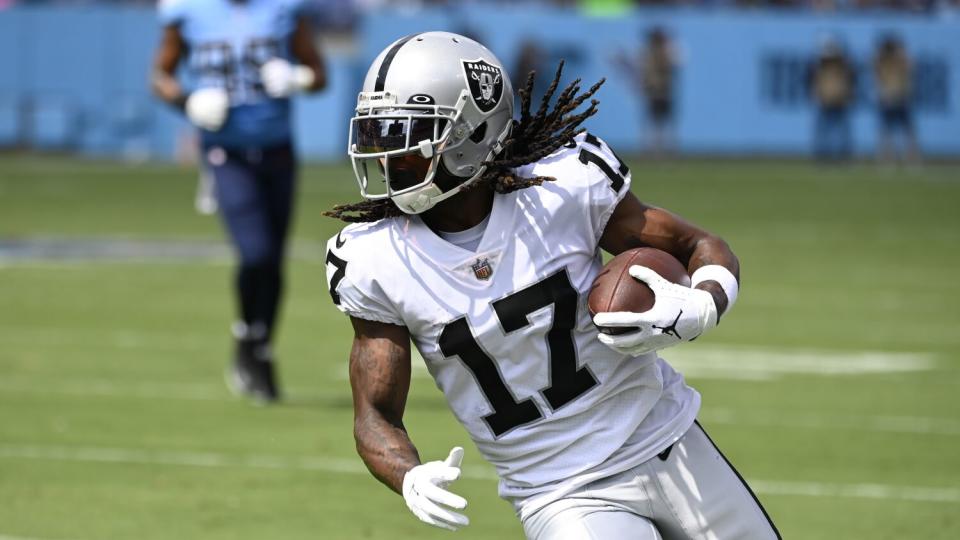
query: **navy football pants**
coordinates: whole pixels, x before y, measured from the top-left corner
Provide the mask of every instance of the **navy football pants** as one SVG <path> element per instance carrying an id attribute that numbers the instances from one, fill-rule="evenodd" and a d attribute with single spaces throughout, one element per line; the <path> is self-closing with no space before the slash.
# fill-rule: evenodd
<path id="1" fill-rule="evenodd" d="M 287 234 L 292 214 L 295 189 L 296 166 L 293 148 L 289 143 L 281 146 L 266 148 L 225 149 L 215 146 L 206 148 L 204 152 L 205 162 L 214 176 L 216 193 L 221 217 L 239 257 L 239 264 L 236 275 L 236 286 L 240 315 L 249 328 L 263 327 L 268 339 L 272 333 L 281 297 L 283 281 L 282 270 Z"/>

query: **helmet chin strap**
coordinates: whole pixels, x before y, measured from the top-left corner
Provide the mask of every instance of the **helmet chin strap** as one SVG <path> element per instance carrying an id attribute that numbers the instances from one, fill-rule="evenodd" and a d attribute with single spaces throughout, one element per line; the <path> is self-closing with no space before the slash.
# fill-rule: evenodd
<path id="1" fill-rule="evenodd" d="M 400 210 L 407 214 L 419 214 L 428 210 L 437 204 L 455 195 L 477 180 L 484 171 L 486 167 L 482 167 L 473 177 L 445 192 L 442 191 L 433 180 L 427 185 L 415 190 L 405 193 L 392 196 L 391 198 Z"/>

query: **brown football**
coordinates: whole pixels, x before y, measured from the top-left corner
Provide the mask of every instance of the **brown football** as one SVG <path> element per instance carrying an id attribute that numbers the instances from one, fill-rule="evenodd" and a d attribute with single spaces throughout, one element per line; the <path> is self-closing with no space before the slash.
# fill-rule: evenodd
<path id="1" fill-rule="evenodd" d="M 620 311 L 643 312 L 652 308 L 655 298 L 652 290 L 644 283 L 633 278 L 629 273 L 629 268 L 633 265 L 641 265 L 652 269 L 671 282 L 690 287 L 690 278 L 683 264 L 669 253 L 655 248 L 642 247 L 625 251 L 612 259 L 603 267 L 593 283 L 588 298 L 588 306 L 591 316 L 601 312 L 616 312 Z M 633 327 L 599 327 L 600 332 L 610 334 L 622 334 L 636 329 Z"/>

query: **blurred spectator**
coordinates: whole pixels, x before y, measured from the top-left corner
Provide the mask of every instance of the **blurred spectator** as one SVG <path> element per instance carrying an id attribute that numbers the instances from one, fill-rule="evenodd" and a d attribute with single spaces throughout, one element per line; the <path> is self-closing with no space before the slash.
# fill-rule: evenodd
<path id="1" fill-rule="evenodd" d="M 309 18 L 315 28 L 322 29 L 324 33 L 353 31 L 358 21 L 359 15 L 359 7 L 355 0 L 306 0 L 303 4 L 302 13 Z"/>
<path id="2" fill-rule="evenodd" d="M 531 71 L 539 73 L 544 57 L 544 52 L 538 44 L 537 40 L 526 38 L 521 42 L 517 55 L 516 62 L 511 79 L 517 82 L 518 87 L 525 82 L 528 75 Z"/>
<path id="3" fill-rule="evenodd" d="M 880 132 L 878 157 L 883 163 L 897 160 L 902 154 L 895 149 L 899 146 L 903 149 L 902 156 L 908 161 L 917 161 L 919 153 L 913 125 L 910 107 L 912 92 L 912 67 L 903 44 L 896 36 L 890 35 L 882 39 L 878 46 L 873 62 L 873 68 L 878 100 Z M 895 140 L 898 134 L 902 135 L 902 144 L 898 145 Z"/>
<path id="4" fill-rule="evenodd" d="M 818 108 L 814 136 L 814 153 L 820 160 L 839 160 L 849 158 L 852 148 L 851 133 L 848 115 L 848 110 L 854 98 L 855 80 L 855 73 L 840 43 L 834 38 L 830 37 L 825 40 L 811 72 L 811 91 Z"/>
<path id="5" fill-rule="evenodd" d="M 526 38 L 520 44 L 516 57 L 511 78 L 517 91 L 515 107 L 519 107 L 520 100 L 519 91 L 525 85 L 527 78 L 531 72 L 535 73 L 532 97 L 535 102 L 539 100 L 545 88 L 543 82 L 545 71 L 549 71 L 550 67 L 545 67 L 546 53 L 538 43 L 537 40 Z M 546 73 L 547 78 L 553 73 Z"/>
<path id="6" fill-rule="evenodd" d="M 646 43 L 637 56 L 633 57 L 622 52 L 614 59 L 629 75 L 645 100 L 646 108 L 646 118 L 649 130 L 646 147 L 652 154 L 659 155 L 672 152 L 674 148 L 671 132 L 674 108 L 674 83 L 676 68 L 678 64 L 674 47 L 665 30 L 659 26 L 647 32 Z"/>

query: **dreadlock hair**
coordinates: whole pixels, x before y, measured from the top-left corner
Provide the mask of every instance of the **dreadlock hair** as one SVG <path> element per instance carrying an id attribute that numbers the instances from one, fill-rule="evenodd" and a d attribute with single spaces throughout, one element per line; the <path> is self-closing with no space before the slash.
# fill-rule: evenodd
<path id="1" fill-rule="evenodd" d="M 606 80 L 602 79 L 581 94 L 580 78 L 575 79 L 558 94 L 554 107 L 550 111 L 550 103 L 559 85 L 565 63 L 560 60 L 553 81 L 547 89 L 535 114 L 531 114 L 531 98 L 536 72 L 531 71 L 519 93 L 521 103 L 520 120 L 513 120 L 511 133 L 503 143 L 503 149 L 492 159 L 483 163 L 486 167 L 482 176 L 464 189 L 470 189 L 482 185 L 490 186 L 499 193 L 507 193 L 555 180 L 551 177 L 536 176 L 530 178 L 516 176 L 514 169 L 540 160 L 572 141 L 574 137 L 586 129 L 580 126 L 585 120 L 596 113 L 599 101 L 592 98 Z M 388 198 L 376 200 L 365 200 L 357 203 L 338 205 L 322 214 L 347 222 L 372 222 L 405 214 Z M 591 99 L 589 106 L 581 113 L 573 114 L 587 99 Z"/>

